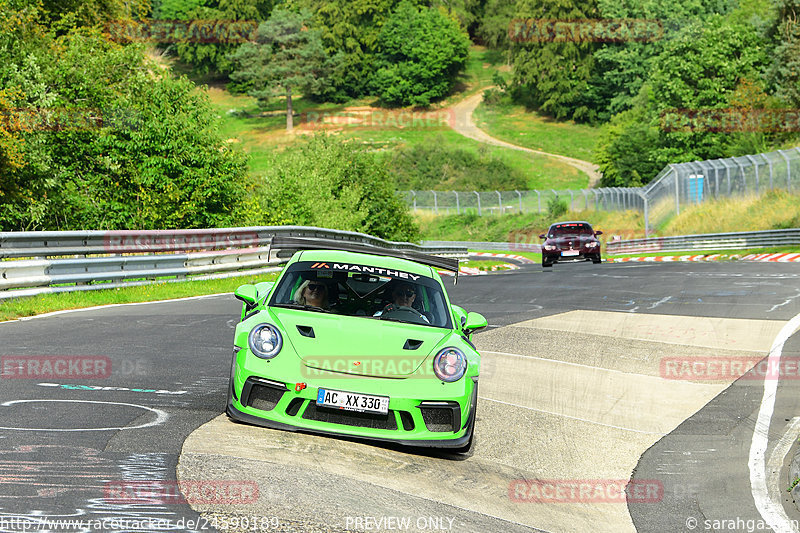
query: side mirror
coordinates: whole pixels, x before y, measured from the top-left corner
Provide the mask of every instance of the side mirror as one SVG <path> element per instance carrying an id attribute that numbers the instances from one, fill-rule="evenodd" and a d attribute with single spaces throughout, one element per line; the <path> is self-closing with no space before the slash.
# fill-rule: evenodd
<path id="1" fill-rule="evenodd" d="M 234 295 L 235 297 L 246 304 L 246 305 L 251 306 L 255 304 L 257 300 L 257 296 L 258 292 L 256 286 L 251 284 L 247 284 L 239 287 L 235 290 Z"/>
<path id="2" fill-rule="evenodd" d="M 465 325 L 464 330 L 469 334 L 471 334 L 481 330 L 487 327 L 488 323 L 485 317 L 478 313 L 474 312 L 470 312 L 467 316 Z"/>
<path id="3" fill-rule="evenodd" d="M 602 235 L 603 233 L 603 231 L 599 231 L 599 230 L 594 232 L 594 235 Z"/>
<path id="4" fill-rule="evenodd" d="M 540 234 L 539 237 L 541 239 L 545 239 L 546 237 L 546 235 L 544 234 Z"/>
<path id="5" fill-rule="evenodd" d="M 268 294 L 272 289 L 276 282 L 260 282 L 255 285 L 257 292 L 257 299 L 261 298 Z"/>

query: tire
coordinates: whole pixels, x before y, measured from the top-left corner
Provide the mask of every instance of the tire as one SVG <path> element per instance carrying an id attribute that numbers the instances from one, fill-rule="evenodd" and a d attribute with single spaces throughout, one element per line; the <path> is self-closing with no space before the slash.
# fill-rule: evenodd
<path id="1" fill-rule="evenodd" d="M 600 254 L 592 259 L 593 264 L 600 264 L 602 261 Z"/>
<path id="2" fill-rule="evenodd" d="M 547 263 L 543 262 L 542 265 L 543 268 L 548 268 L 552 267 L 552 263 Z"/>

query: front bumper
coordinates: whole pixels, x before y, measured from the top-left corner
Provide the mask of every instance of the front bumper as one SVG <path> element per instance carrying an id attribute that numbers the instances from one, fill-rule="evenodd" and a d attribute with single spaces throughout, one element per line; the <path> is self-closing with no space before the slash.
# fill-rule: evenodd
<path id="1" fill-rule="evenodd" d="M 578 255 L 570 255 L 564 256 L 561 250 L 558 250 L 550 252 L 543 252 L 543 262 L 553 263 L 560 262 L 577 262 L 594 260 L 595 261 L 600 259 L 601 253 L 599 249 L 595 250 L 579 250 Z"/>
<path id="2" fill-rule="evenodd" d="M 274 374 L 267 378 L 235 368 L 236 373 L 232 376 L 226 411 L 233 420 L 276 429 L 352 437 L 422 447 L 460 448 L 468 443 L 474 427 L 474 414 L 477 401 L 477 376 L 463 378 L 454 384 L 430 379 L 393 379 L 344 376 L 333 373 L 326 379 L 315 379 L 314 383 L 305 383 L 305 388 L 295 386 L 302 380 L 278 379 Z M 316 405 L 317 392 L 320 388 L 390 397 L 388 415 L 360 413 L 338 409 L 323 408 Z"/>

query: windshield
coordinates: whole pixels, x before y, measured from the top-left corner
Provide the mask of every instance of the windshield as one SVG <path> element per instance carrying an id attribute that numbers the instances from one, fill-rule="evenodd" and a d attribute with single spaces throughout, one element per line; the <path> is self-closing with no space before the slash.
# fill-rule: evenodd
<path id="1" fill-rule="evenodd" d="M 378 320 L 387 320 L 439 327 L 451 328 L 451 321 L 443 292 L 440 285 L 433 279 L 423 276 L 379 267 L 331 262 L 299 262 L 290 266 L 282 277 L 274 291 L 269 306 L 281 307 L 350 316 L 358 316 Z"/>
<path id="2" fill-rule="evenodd" d="M 593 228 L 587 224 L 569 223 L 571 224 L 562 224 L 551 226 L 548 234 L 548 238 L 574 236 L 590 236 L 594 235 Z"/>

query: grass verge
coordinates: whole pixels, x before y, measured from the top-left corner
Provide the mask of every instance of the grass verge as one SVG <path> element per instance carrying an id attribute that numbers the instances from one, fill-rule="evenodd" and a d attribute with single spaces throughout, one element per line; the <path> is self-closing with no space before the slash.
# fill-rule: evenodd
<path id="1" fill-rule="evenodd" d="M 535 112 L 526 110 L 524 106 L 504 101 L 493 105 L 480 104 L 474 114 L 476 124 L 493 137 L 531 149 L 562 155 L 592 162 L 593 151 L 600 134 L 600 128 L 567 121 L 558 121 Z"/>
<path id="2" fill-rule="evenodd" d="M 114 289 L 105 289 L 52 294 L 45 294 L 29 297 L 0 301 L 0 321 L 12 320 L 54 311 L 76 309 L 113 304 L 135 303 L 232 292 L 240 285 L 262 281 L 270 281 L 277 278 L 277 273 L 269 273 L 264 275 L 239 277 L 214 280 L 204 280 L 155 284 Z"/>

